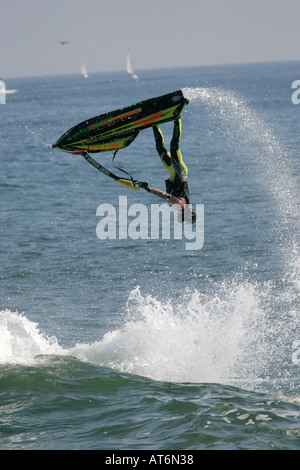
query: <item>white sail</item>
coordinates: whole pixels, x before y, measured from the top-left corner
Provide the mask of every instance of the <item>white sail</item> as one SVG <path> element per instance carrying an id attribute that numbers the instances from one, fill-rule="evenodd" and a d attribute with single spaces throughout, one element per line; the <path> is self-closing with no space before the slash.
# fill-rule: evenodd
<path id="1" fill-rule="evenodd" d="M 0 104 L 6 104 L 6 93 L 5 82 L 0 79 Z"/>
<path id="2" fill-rule="evenodd" d="M 81 67 L 81 73 L 84 78 L 88 78 L 89 77 L 86 66 L 85 62 L 82 62 Z"/>
<path id="3" fill-rule="evenodd" d="M 13 89 L 6 89 L 6 87 L 5 83 L 1 78 L 0 80 L 0 104 L 5 104 L 6 102 L 6 95 L 11 94 L 13 94 L 17 92 L 17 90 Z"/>
<path id="4" fill-rule="evenodd" d="M 131 53 L 129 49 L 127 56 L 127 60 L 126 69 L 128 75 L 133 79 L 138 79 L 138 77 L 135 73 L 132 66 L 131 55 Z"/>

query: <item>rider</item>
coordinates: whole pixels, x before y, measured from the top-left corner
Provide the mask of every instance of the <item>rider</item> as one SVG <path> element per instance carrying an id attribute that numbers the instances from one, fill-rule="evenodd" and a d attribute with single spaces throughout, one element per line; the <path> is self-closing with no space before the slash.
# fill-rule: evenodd
<path id="1" fill-rule="evenodd" d="M 181 222 L 194 223 L 196 219 L 196 211 L 185 208 L 185 204 L 189 204 L 189 190 L 187 180 L 188 169 L 187 168 L 183 161 L 181 152 L 179 146 L 179 142 L 181 135 L 181 119 L 179 118 L 174 121 L 173 135 L 170 146 L 170 154 L 165 147 L 163 135 L 158 125 L 153 126 L 153 130 L 156 144 L 157 151 L 165 167 L 169 173 L 169 179 L 165 180 L 167 193 L 155 188 L 150 188 L 146 183 L 142 186 L 149 192 L 168 201 L 170 205 L 174 206 L 181 211 Z"/>

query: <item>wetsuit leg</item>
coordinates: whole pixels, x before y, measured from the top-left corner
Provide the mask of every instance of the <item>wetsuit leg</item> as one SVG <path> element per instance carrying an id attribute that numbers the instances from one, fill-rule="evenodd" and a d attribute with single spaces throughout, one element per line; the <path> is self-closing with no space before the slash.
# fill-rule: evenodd
<path id="1" fill-rule="evenodd" d="M 170 180 L 174 182 L 175 176 L 175 169 L 172 164 L 172 161 L 170 153 L 167 150 L 164 145 L 164 140 L 163 135 L 158 125 L 154 126 L 153 125 L 154 138 L 155 136 L 156 149 L 165 167 L 168 171 L 170 175 Z"/>
<path id="2" fill-rule="evenodd" d="M 160 126 L 153 126 L 153 130 L 156 144 L 156 148 L 165 167 L 169 173 L 169 179 L 165 181 L 166 185 L 166 191 L 171 194 L 177 197 L 184 197 L 189 204 L 189 190 L 187 182 L 187 175 L 188 171 L 186 165 L 184 164 L 179 146 L 179 142 L 181 135 L 181 119 L 179 119 L 174 122 L 173 136 L 171 142 L 171 154 L 165 149 L 163 135 L 159 127 Z"/>
<path id="3" fill-rule="evenodd" d="M 188 169 L 183 161 L 182 155 L 179 147 L 179 143 L 181 135 L 181 120 L 180 118 L 174 121 L 174 125 L 173 134 L 170 146 L 171 150 L 171 157 L 172 165 L 174 166 L 176 174 L 179 178 L 181 182 L 186 182 L 187 180 Z"/>

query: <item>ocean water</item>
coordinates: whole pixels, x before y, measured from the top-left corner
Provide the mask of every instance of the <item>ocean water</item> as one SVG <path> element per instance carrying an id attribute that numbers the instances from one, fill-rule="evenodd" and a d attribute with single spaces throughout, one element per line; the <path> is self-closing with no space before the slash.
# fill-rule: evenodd
<path id="1" fill-rule="evenodd" d="M 0 291 L 0 448 L 14 450 L 26 449 L 136 450 L 237 450 L 300 449 L 300 434 L 299 199 L 299 107 L 292 102 L 292 83 L 299 78 L 299 62 L 276 63 L 142 71 L 138 81 L 132 81 L 124 73 L 96 74 L 85 80 L 80 76 L 39 77 L 7 80 L 6 87 L 19 90 L 0 105 L 1 170 Z M 135 224 L 135 236 L 112 238 L 99 239 L 99 207 L 120 207 L 121 196 L 130 210 L 137 207 L 147 209 L 160 202 L 145 191 L 133 191 L 119 185 L 93 168 L 79 156 L 72 156 L 49 147 L 67 130 L 84 119 L 181 88 L 190 101 L 182 113 L 181 151 L 189 170 L 191 203 L 204 206 L 204 244 L 188 250 L 186 238 L 139 236 L 137 219 L 128 213 L 128 224 Z M 167 175 L 156 152 L 152 131 L 148 129 L 116 157 L 118 165 L 152 186 L 163 189 Z M 103 165 L 115 172 L 109 152 L 95 156 Z M 162 126 L 167 145 L 171 137 L 172 122 Z"/>

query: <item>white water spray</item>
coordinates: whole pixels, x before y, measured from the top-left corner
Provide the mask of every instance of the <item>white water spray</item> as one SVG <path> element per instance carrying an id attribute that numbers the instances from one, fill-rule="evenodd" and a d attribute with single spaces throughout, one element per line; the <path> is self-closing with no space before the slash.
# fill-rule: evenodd
<path id="1" fill-rule="evenodd" d="M 158 380 L 177 382 L 212 382 L 229 383 L 237 377 L 242 381 L 249 381 L 250 377 L 257 376 L 264 370 L 266 358 L 261 354 L 264 332 L 264 313 L 260 305 L 258 294 L 253 286 L 247 283 L 235 284 L 230 286 L 223 284 L 216 293 L 202 294 L 197 291 L 187 292 L 183 295 L 181 301 L 176 303 L 169 301 L 161 302 L 149 295 L 144 297 L 138 287 L 131 292 L 128 302 L 124 326 L 105 335 L 101 341 L 90 344 L 79 344 L 70 352 L 80 359 L 126 372 L 149 377 Z"/>
<path id="2" fill-rule="evenodd" d="M 0 311 L 0 336 L 1 340 L 0 355 L 0 364 L 18 364 L 31 365 L 36 363 L 36 357 L 39 355 L 63 354 L 64 350 L 59 346 L 56 338 L 47 336 L 40 332 L 37 324 L 28 320 L 25 316 L 9 310 Z"/>
<path id="3" fill-rule="evenodd" d="M 282 229 L 286 229 L 289 224 L 296 218 L 299 226 L 299 187 L 293 176 L 293 170 L 290 166 L 289 158 L 287 152 L 273 134 L 272 131 L 255 110 L 236 92 L 215 88 L 187 88 L 182 91 L 188 99 L 199 103 L 207 109 L 212 117 L 223 123 L 221 132 L 225 133 L 225 145 L 229 143 L 235 148 L 245 149 L 245 145 L 252 150 L 249 159 L 258 165 L 257 177 L 261 176 L 263 183 L 271 194 L 276 205 L 281 222 Z M 215 133 L 219 127 L 215 125 Z"/>
<path id="4" fill-rule="evenodd" d="M 53 148 L 52 147 L 52 145 L 44 141 L 44 136 L 41 134 L 37 132 L 35 132 L 28 128 L 28 126 L 25 126 L 26 131 L 30 134 L 45 147 L 49 149 Z"/>

